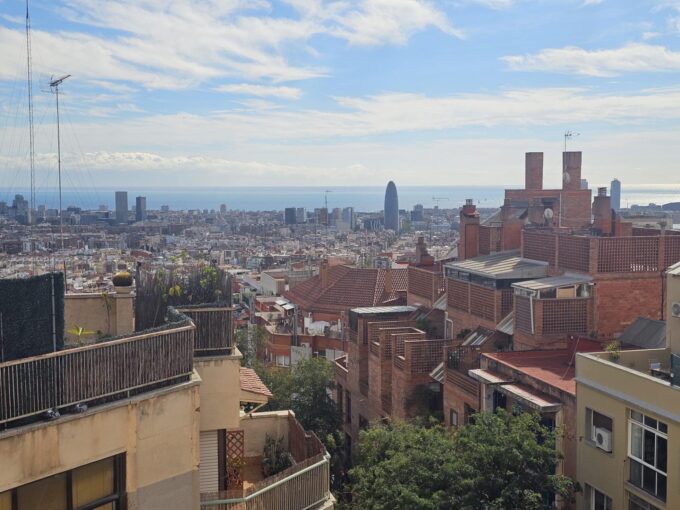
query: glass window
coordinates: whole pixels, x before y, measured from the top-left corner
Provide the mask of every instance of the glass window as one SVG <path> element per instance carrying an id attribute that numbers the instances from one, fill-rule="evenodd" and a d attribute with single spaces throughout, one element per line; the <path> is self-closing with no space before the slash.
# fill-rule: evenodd
<path id="1" fill-rule="evenodd" d="M 458 425 L 458 416 L 457 412 L 453 409 L 451 409 L 450 412 L 450 425 L 454 427 L 457 427 Z"/>
<path id="2" fill-rule="evenodd" d="M 628 510 L 659 510 L 657 507 L 651 504 L 631 493 L 628 493 Z"/>
<path id="3" fill-rule="evenodd" d="M 58 475 L 53 476 L 22 486 L 17 489 L 17 494 L 18 508 L 21 510 L 67 510 L 67 479 L 66 472 Z"/>
<path id="4" fill-rule="evenodd" d="M 636 411 L 631 410 L 629 424 L 629 482 L 641 488 L 652 495 L 662 500 L 666 500 L 667 488 L 667 438 L 665 432 L 667 428 L 666 424 Z"/>
<path id="5" fill-rule="evenodd" d="M 612 499 L 603 493 L 594 488 L 590 486 L 586 486 L 587 495 L 588 501 L 588 510 L 612 510 Z"/>
<path id="6" fill-rule="evenodd" d="M 109 458 L 73 470 L 72 479 L 73 506 L 78 507 L 110 495 L 114 494 L 114 458 Z"/>
<path id="7" fill-rule="evenodd" d="M 586 408 L 586 422 L 585 426 L 586 438 L 592 443 L 597 443 L 598 434 L 602 435 L 602 431 L 608 431 L 610 436 L 613 432 L 613 419 L 589 408 Z M 606 451 L 611 451 L 613 443 L 610 441 L 606 443 L 602 442 L 600 448 Z"/>

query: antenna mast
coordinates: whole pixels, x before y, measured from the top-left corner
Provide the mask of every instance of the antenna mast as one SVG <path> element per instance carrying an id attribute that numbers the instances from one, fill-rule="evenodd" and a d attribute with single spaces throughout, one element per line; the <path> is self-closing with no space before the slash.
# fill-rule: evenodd
<path id="1" fill-rule="evenodd" d="M 59 197 L 59 221 L 60 229 L 61 249 L 63 250 L 64 246 L 63 231 L 63 221 L 62 198 L 61 162 L 60 139 L 60 128 L 59 105 L 59 87 L 62 83 L 64 81 L 72 75 L 66 75 L 50 82 L 49 85 L 55 94 L 56 98 L 57 128 L 58 156 L 58 175 Z"/>
<path id="2" fill-rule="evenodd" d="M 36 210 L 35 195 L 35 167 L 34 154 L 35 150 L 34 135 L 33 102 L 32 79 L 32 65 L 31 46 L 30 27 L 29 0 L 26 0 L 26 17 L 25 21 L 26 35 L 27 63 L 28 108 L 29 118 L 29 151 L 30 173 L 30 202 L 28 216 L 28 220 L 29 226 L 36 222 L 34 216 Z"/>

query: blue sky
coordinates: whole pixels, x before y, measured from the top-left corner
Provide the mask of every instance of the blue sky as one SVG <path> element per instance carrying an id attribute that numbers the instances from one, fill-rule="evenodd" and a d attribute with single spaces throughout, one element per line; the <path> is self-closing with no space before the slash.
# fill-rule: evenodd
<path id="1" fill-rule="evenodd" d="M 547 184 L 559 184 L 563 134 L 567 129 L 581 134 L 570 142 L 570 149 L 584 151 L 584 174 L 594 186 L 617 176 L 626 184 L 680 185 L 678 137 L 680 122 L 680 1 L 648 0 L 193 0 L 32 0 L 31 9 L 38 178 L 54 179 L 56 137 L 53 96 L 46 90 L 50 76 L 73 75 L 63 84 L 64 166 L 74 183 L 196 186 L 278 184 L 302 185 L 383 184 L 391 178 L 401 185 L 517 184 L 522 181 L 524 151 L 545 151 Z M 27 153 L 24 16 L 24 0 L 0 0 L 0 178 L 21 184 Z"/>

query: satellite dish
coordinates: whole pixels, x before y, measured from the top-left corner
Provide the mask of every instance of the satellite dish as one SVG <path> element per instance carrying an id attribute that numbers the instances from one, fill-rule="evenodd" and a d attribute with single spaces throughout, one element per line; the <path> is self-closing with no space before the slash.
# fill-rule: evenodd
<path id="1" fill-rule="evenodd" d="M 552 219 L 554 215 L 553 210 L 549 208 L 546 208 L 544 211 L 544 218 L 549 221 L 552 220 Z"/>

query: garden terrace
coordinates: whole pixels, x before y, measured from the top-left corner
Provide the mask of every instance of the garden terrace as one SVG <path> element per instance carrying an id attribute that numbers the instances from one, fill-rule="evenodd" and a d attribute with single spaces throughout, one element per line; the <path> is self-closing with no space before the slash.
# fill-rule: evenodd
<path id="1" fill-rule="evenodd" d="M 83 411 L 83 405 L 92 406 L 123 399 L 148 391 L 189 381 L 193 370 L 194 333 L 196 328 L 189 318 L 173 309 L 168 309 L 168 323 L 160 327 L 88 345 L 0 363 L 0 427 L 7 428 L 43 419 L 44 414 L 56 409 L 61 413 Z"/>

